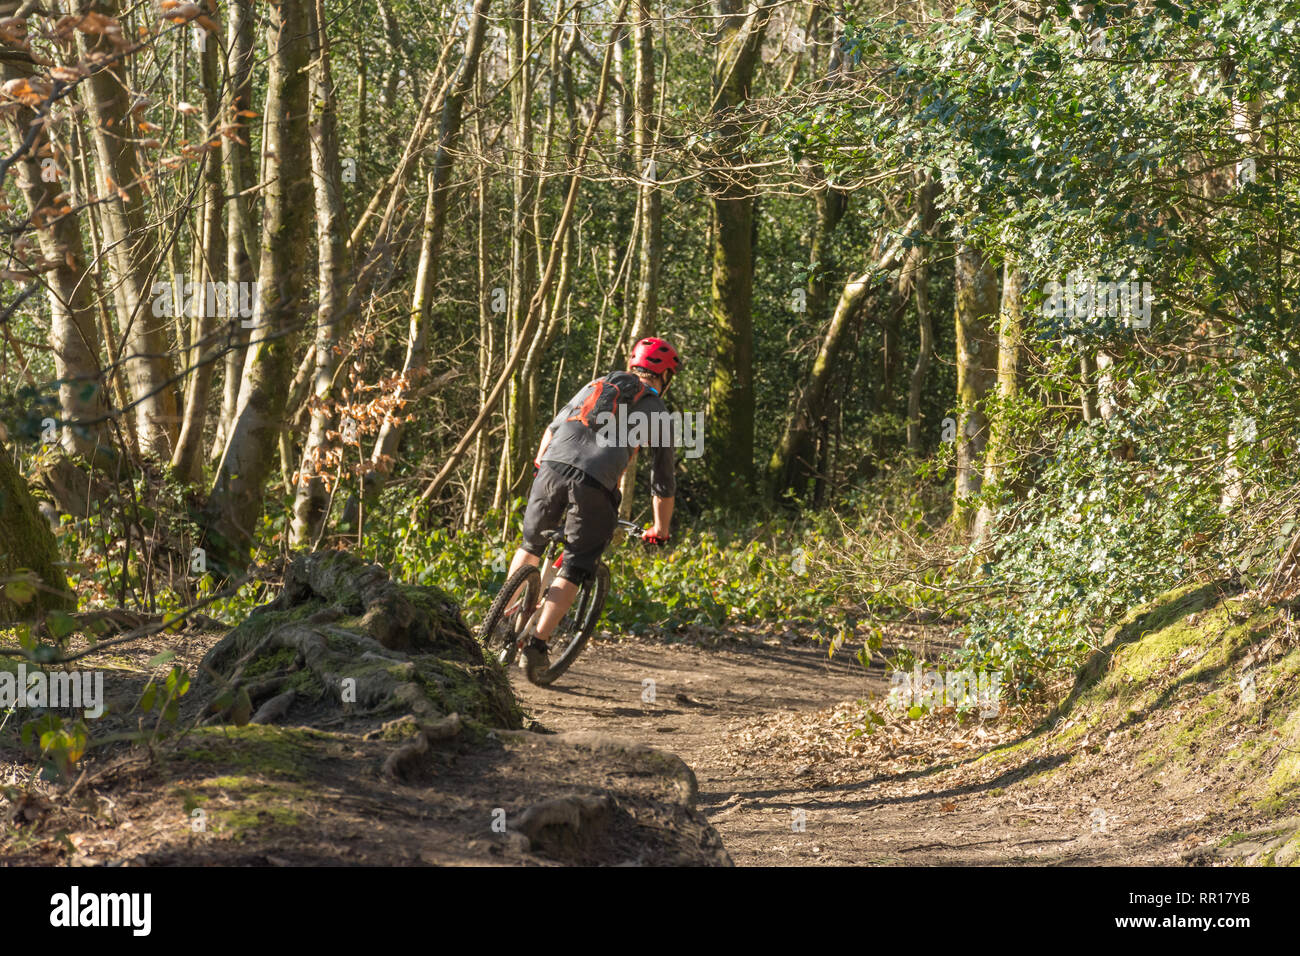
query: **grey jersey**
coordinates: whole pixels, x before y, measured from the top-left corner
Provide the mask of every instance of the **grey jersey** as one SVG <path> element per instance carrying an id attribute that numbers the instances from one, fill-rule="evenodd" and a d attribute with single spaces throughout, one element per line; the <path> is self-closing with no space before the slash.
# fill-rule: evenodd
<path id="1" fill-rule="evenodd" d="M 552 437 L 541 460 L 566 464 L 582 470 L 611 491 L 615 490 L 635 446 L 649 446 L 651 459 L 651 491 L 656 497 L 669 498 L 675 495 L 675 450 L 677 424 L 671 420 L 666 405 L 655 391 L 648 387 L 641 399 L 632 406 L 621 406 L 619 420 L 591 421 L 590 427 L 579 420 L 572 420 L 592 392 L 595 383 L 586 386 L 558 413 L 548 427 Z M 637 435 L 637 424 L 641 425 L 641 435 Z"/>

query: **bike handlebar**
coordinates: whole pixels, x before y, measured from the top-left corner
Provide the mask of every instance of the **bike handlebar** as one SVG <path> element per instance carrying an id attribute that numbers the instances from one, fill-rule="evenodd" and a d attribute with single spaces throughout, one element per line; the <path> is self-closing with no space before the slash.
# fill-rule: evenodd
<path id="1" fill-rule="evenodd" d="M 619 527 L 626 531 L 629 536 L 643 541 L 647 536 L 647 531 L 637 524 L 629 521 L 620 520 L 616 523 Z M 543 536 L 554 543 L 567 546 L 562 527 L 542 532 Z"/>
<path id="2" fill-rule="evenodd" d="M 651 534 L 650 529 L 644 529 L 632 522 L 619 520 L 617 525 L 627 532 L 628 536 L 636 539 L 647 545 L 658 547 L 664 546 L 667 542 L 666 538 L 658 538 Z"/>

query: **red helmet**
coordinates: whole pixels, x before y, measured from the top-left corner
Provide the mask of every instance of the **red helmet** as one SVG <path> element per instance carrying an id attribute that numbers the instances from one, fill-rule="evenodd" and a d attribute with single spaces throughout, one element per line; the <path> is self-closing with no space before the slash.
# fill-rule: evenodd
<path id="1" fill-rule="evenodd" d="M 675 349 L 665 340 L 655 337 L 648 337 L 637 342 L 632 351 L 629 363 L 629 368 L 642 368 L 662 377 L 666 380 L 680 368 L 680 359 Z"/>

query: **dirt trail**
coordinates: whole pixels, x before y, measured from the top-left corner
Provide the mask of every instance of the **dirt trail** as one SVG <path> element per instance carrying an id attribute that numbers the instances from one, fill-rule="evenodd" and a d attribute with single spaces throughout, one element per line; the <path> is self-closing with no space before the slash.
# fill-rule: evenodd
<path id="1" fill-rule="evenodd" d="M 516 672 L 511 678 L 523 705 L 544 727 L 555 731 L 594 730 L 652 744 L 680 755 L 698 774 L 701 809 L 718 830 L 736 865 L 1179 864 L 1185 853 L 1213 840 L 1206 829 L 1224 833 L 1229 823 L 1188 805 L 1188 794 L 1129 792 L 1125 778 L 1133 766 L 1121 760 L 1094 760 L 1088 755 L 1038 758 L 1032 751 L 993 771 L 970 763 L 993 746 L 918 744 L 891 762 L 832 758 L 835 774 L 810 766 L 807 737 L 821 737 L 823 754 L 843 747 L 844 731 L 819 733 L 830 706 L 889 691 L 883 668 L 866 671 L 849 655 L 829 661 L 824 648 L 805 642 L 766 640 L 711 647 L 631 641 L 596 641 L 554 688 L 535 688 Z M 1023 739 L 1021 732 L 1003 730 L 1002 740 Z M 1070 762 L 1068 774 L 1050 772 Z"/>
<path id="2" fill-rule="evenodd" d="M 868 675 L 854 659 L 829 660 L 824 650 L 808 646 L 709 648 L 686 645 L 597 642 L 587 649 L 571 671 L 551 688 L 535 688 L 517 674 L 511 678 L 524 706 L 543 726 L 556 731 L 593 729 L 646 742 L 681 756 L 695 770 L 700 788 L 700 808 L 722 835 L 736 865 L 855 861 L 851 855 L 841 855 L 810 819 L 817 815 L 817 797 L 790 780 L 735 775 L 721 766 L 722 746 L 749 721 L 780 709 L 809 710 L 837 700 L 861 698 L 882 683 L 880 675 Z M 805 833 L 793 833 L 790 824 L 795 807 L 805 809 Z M 653 702 L 642 698 L 650 696 L 646 680 L 653 680 Z"/>
<path id="3" fill-rule="evenodd" d="M 1032 737 L 1006 713 L 987 723 L 940 712 L 915 721 L 890 714 L 876 734 L 850 737 L 863 718 L 857 701 L 889 690 L 883 665 L 865 672 L 850 654 L 828 659 L 824 647 L 778 629 L 738 629 L 699 644 L 607 639 L 595 642 L 554 688 L 535 688 L 512 670 L 513 690 L 543 731 L 590 731 L 676 753 L 692 767 L 698 782 L 698 812 L 682 799 L 679 777 L 627 749 L 535 734 L 503 735 L 490 746 L 467 738 L 433 747 L 426 761 L 399 783 L 382 775 L 395 742 L 339 730 L 335 717 L 314 728 L 297 725 L 199 728 L 154 762 L 143 752 L 107 751 L 75 801 L 43 784 L 30 795 L 0 787 L 0 817 L 19 813 L 18 826 L 0 827 L 0 857 L 14 864 L 464 864 L 575 863 L 673 865 L 717 862 L 717 835 L 737 865 L 1169 864 L 1223 862 L 1222 845 L 1253 853 L 1271 846 L 1269 833 L 1245 839 L 1257 824 L 1240 798 L 1244 777 L 1232 760 L 1154 761 L 1159 729 L 1192 723 L 1201 685 L 1162 691 L 1166 706 L 1136 722 L 1119 706 L 1108 721 Z M 574 794 L 612 798 L 604 824 L 573 846 L 542 840 L 527 855 L 492 827 L 498 813 L 518 822 L 531 806 Z M 163 646 L 161 637 L 123 650 L 108 702 L 126 721 L 150 673 L 148 662 Z M 0 782 L 20 780 L 28 758 L 15 739 L 0 745 Z M 932 661 L 943 641 L 919 625 L 897 638 Z M 184 638 L 179 659 L 192 671 L 220 633 Z M 193 830 L 195 807 L 209 814 L 210 827 Z M 1204 737 L 1197 753 L 1235 742 Z M 1275 728 L 1264 742 L 1276 748 L 1284 741 Z"/>

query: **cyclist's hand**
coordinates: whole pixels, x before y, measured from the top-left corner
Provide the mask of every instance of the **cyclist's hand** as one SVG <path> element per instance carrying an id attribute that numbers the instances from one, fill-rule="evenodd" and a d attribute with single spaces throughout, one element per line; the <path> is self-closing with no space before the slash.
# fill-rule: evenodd
<path id="1" fill-rule="evenodd" d="M 648 546 L 653 547 L 662 547 L 666 545 L 668 541 L 668 535 L 663 535 L 657 534 L 653 528 L 644 530 L 641 540 Z"/>

